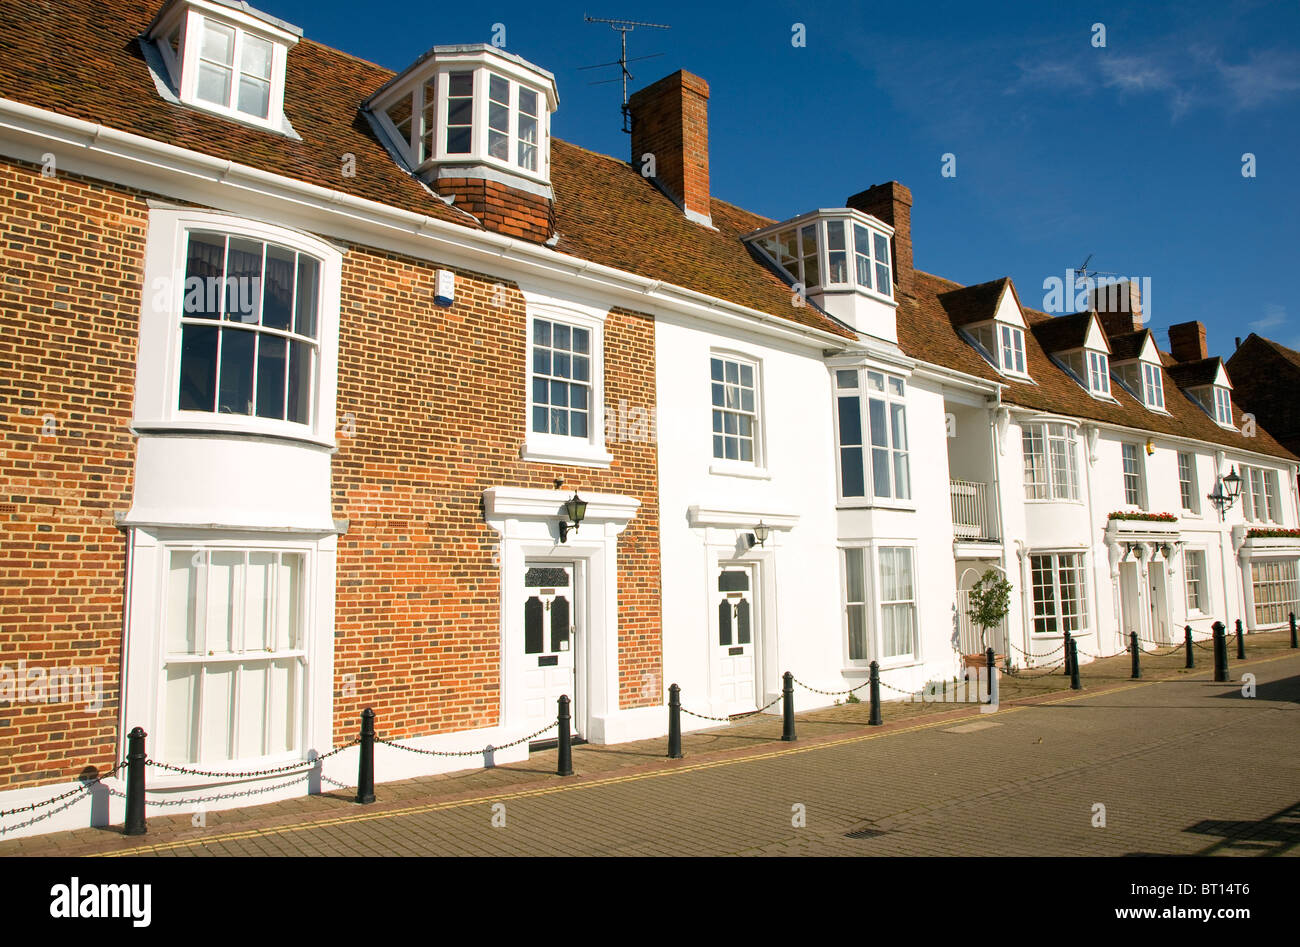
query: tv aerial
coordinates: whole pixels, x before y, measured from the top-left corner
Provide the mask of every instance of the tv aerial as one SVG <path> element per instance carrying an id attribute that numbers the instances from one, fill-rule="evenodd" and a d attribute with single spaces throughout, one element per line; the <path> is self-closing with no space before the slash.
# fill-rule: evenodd
<path id="1" fill-rule="evenodd" d="M 584 20 L 589 23 L 604 23 L 620 33 L 621 45 L 620 58 L 615 61 L 579 67 L 580 70 L 592 69 L 618 65 L 621 71 L 620 77 L 588 83 L 592 85 L 605 84 L 622 80 L 622 98 L 623 132 L 631 133 L 631 122 L 628 101 L 628 80 L 634 78 L 628 68 L 628 63 L 654 58 L 664 54 L 658 53 L 636 57 L 629 59 L 627 55 L 627 34 L 638 28 L 649 28 L 666 30 L 672 28 L 667 25 L 621 19 L 600 18 L 584 15 Z"/>

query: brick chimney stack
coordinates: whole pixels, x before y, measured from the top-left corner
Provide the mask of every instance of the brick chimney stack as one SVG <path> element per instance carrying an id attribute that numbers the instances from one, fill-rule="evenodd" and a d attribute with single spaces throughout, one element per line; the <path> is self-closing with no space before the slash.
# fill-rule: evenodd
<path id="1" fill-rule="evenodd" d="M 875 217 L 893 227 L 895 232 L 892 243 L 893 265 L 896 294 L 911 294 L 913 283 L 913 255 L 910 228 L 910 216 L 912 204 L 912 194 L 907 187 L 895 180 L 869 188 L 848 198 L 845 205 Z"/>
<path id="2" fill-rule="evenodd" d="M 654 179 L 682 208 L 689 219 L 711 226 L 707 106 L 710 89 L 704 79 L 685 71 L 678 71 L 633 94 L 629 99 L 632 124 L 632 166 L 641 173 L 647 165 L 646 155 L 653 155 Z"/>
<path id="3" fill-rule="evenodd" d="M 1201 360 L 1208 357 L 1206 330 L 1203 324 L 1197 320 L 1169 326 L 1170 352 L 1179 363 Z"/>
<path id="4" fill-rule="evenodd" d="M 1101 284 L 1089 292 L 1089 309 L 1097 315 L 1106 336 L 1113 336 L 1142 330 L 1144 321 L 1140 284 L 1135 280 L 1124 280 L 1118 282 Z"/>

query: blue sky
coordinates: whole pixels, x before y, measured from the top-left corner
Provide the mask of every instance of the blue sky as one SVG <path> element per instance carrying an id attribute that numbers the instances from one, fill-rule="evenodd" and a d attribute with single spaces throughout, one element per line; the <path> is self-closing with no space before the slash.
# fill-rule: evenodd
<path id="1" fill-rule="evenodd" d="M 630 143 L 621 130 L 619 84 L 589 85 L 618 71 L 578 67 L 617 59 L 618 37 L 608 26 L 584 23 L 583 13 L 671 24 L 672 30 L 638 30 L 629 37 L 629 56 L 663 54 L 632 65 L 634 90 L 682 67 L 710 82 L 711 185 L 714 195 L 776 219 L 835 205 L 869 185 L 896 178 L 914 191 L 913 238 L 917 267 L 967 284 L 1011 275 L 1026 306 L 1043 306 L 1043 281 L 1091 258 L 1093 270 L 1151 279 L 1150 324 L 1163 348 L 1169 324 L 1197 318 L 1208 324 L 1211 354 L 1230 355 L 1234 338 L 1254 331 L 1300 348 L 1300 107 L 1300 3 L 1167 3 L 1134 8 L 1108 3 L 869 3 L 755 2 L 731 8 L 702 3 L 515 3 L 492 0 L 456 5 L 370 0 L 359 22 L 355 4 L 260 0 L 256 5 L 303 28 L 308 37 L 392 68 L 402 69 L 432 44 L 491 41 L 494 24 L 505 24 L 506 48 L 556 73 L 561 103 L 552 125 L 556 136 L 625 159 Z M 940 175 L 945 152 L 956 157 L 956 177 Z M 1242 176 L 1244 153 L 1255 155 L 1256 177 Z M 806 47 L 791 44 L 795 23 L 806 27 Z M 1105 25 L 1105 48 L 1093 46 L 1096 22 Z"/>

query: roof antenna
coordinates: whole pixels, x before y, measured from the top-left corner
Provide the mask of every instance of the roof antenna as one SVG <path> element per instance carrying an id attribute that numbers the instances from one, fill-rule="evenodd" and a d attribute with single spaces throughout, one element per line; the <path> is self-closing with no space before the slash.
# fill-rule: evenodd
<path id="1" fill-rule="evenodd" d="M 627 34 L 638 27 L 661 29 L 671 29 L 667 25 L 628 20 L 593 17 L 584 14 L 584 20 L 589 23 L 606 23 L 621 34 L 621 53 L 620 60 L 580 67 L 580 69 L 589 69 L 617 65 L 621 68 L 621 77 L 623 96 L 622 110 L 623 120 L 623 132 L 631 133 L 631 124 L 627 86 L 628 80 L 634 78 L 627 67 L 627 63 L 657 57 L 663 53 L 637 57 L 631 60 L 627 59 Z M 589 83 L 592 85 L 620 81 L 616 78 Z"/>

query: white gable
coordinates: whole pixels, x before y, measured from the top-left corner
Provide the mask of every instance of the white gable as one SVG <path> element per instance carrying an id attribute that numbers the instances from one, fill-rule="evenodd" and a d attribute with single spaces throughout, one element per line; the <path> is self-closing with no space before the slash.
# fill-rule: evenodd
<path id="1" fill-rule="evenodd" d="M 1083 346 L 1088 349 L 1110 353 L 1110 349 L 1105 335 L 1094 313 L 1091 318 Z"/>
<path id="2" fill-rule="evenodd" d="M 1016 301 L 1015 295 L 1011 290 L 1011 286 L 1009 282 L 1004 289 L 998 304 L 995 316 L 996 321 L 1016 325 L 1022 328 L 1027 326 L 1019 306 Z"/>

